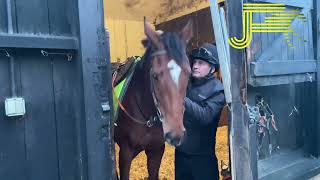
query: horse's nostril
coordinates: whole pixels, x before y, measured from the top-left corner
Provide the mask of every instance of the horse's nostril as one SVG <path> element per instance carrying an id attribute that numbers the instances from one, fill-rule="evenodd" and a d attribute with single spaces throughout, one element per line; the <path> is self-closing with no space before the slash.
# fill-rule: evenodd
<path id="1" fill-rule="evenodd" d="M 169 131 L 169 133 L 166 133 L 165 136 L 165 140 L 169 143 L 170 143 L 172 139 L 172 135 Z"/>
<path id="2" fill-rule="evenodd" d="M 175 146 L 179 146 L 181 143 L 180 139 L 177 138 L 171 143 Z"/>
<path id="3" fill-rule="evenodd" d="M 166 133 L 165 136 L 165 140 L 170 144 L 174 146 L 179 146 L 181 143 L 181 139 L 176 137 L 174 137 L 173 138 L 172 133 Z"/>

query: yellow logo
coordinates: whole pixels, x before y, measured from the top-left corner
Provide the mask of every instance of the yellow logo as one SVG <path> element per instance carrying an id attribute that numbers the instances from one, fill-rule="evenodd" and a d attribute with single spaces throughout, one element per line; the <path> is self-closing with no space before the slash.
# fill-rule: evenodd
<path id="1" fill-rule="evenodd" d="M 245 3 L 243 9 L 243 36 L 241 40 L 235 37 L 232 37 L 228 39 L 229 44 L 234 48 L 238 49 L 242 49 L 248 47 L 252 41 L 252 37 L 253 33 L 266 33 L 270 32 L 275 33 L 285 33 L 285 37 L 287 41 L 289 47 L 293 47 L 288 37 L 288 33 L 293 33 L 293 35 L 298 36 L 293 30 L 291 26 L 292 21 L 297 17 L 305 22 L 306 22 L 306 18 L 302 13 L 301 15 L 299 10 L 293 10 L 287 11 L 285 5 L 286 4 L 257 4 Z M 265 17 L 264 23 L 257 23 L 253 22 L 253 13 L 272 13 L 270 17 Z"/>

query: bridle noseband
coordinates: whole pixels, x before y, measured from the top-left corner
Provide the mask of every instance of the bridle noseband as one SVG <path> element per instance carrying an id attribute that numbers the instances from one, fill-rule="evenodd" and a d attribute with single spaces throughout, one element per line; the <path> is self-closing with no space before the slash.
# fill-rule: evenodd
<path id="1" fill-rule="evenodd" d="M 151 57 L 155 57 L 163 55 L 167 55 L 167 51 L 165 50 L 159 50 L 151 54 Z"/>

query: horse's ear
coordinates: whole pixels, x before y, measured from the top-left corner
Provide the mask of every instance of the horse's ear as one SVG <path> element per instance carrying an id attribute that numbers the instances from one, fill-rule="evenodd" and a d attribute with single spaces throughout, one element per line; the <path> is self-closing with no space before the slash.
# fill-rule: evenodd
<path id="1" fill-rule="evenodd" d="M 183 29 L 181 32 L 182 39 L 183 39 L 186 44 L 188 43 L 193 36 L 193 21 L 191 20 L 189 20 L 187 24 Z"/>
<path id="2" fill-rule="evenodd" d="M 153 30 L 151 26 L 147 23 L 146 18 L 145 16 L 144 18 L 144 28 L 145 34 L 152 43 L 154 45 L 157 47 L 159 46 L 159 41 L 160 41 L 158 36 L 155 30 Z"/>

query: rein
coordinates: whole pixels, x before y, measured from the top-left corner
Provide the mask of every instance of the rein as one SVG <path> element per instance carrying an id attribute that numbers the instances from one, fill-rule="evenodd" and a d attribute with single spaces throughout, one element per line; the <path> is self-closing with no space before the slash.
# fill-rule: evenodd
<path id="1" fill-rule="evenodd" d="M 140 120 L 136 118 L 131 115 L 130 114 L 123 105 L 118 98 L 115 93 L 115 88 L 114 90 L 115 85 L 114 85 L 117 74 L 117 70 L 113 75 L 112 82 L 112 89 L 116 100 L 119 106 L 124 113 L 131 119 L 135 122 L 139 124 L 147 125 L 148 127 L 152 127 L 157 120 L 158 120 L 161 122 L 163 122 L 163 115 L 160 110 L 160 104 L 156 95 L 154 88 L 154 81 L 152 77 L 152 69 L 150 69 L 149 77 L 150 81 L 150 86 L 153 99 L 155 107 L 156 107 L 157 115 L 156 117 L 151 117 L 143 122 Z M 168 53 L 164 50 L 160 50 L 155 52 L 151 55 L 151 57 L 155 57 L 163 55 L 165 55 Z M 144 117 L 143 113 L 141 112 L 140 112 L 143 117 Z"/>

